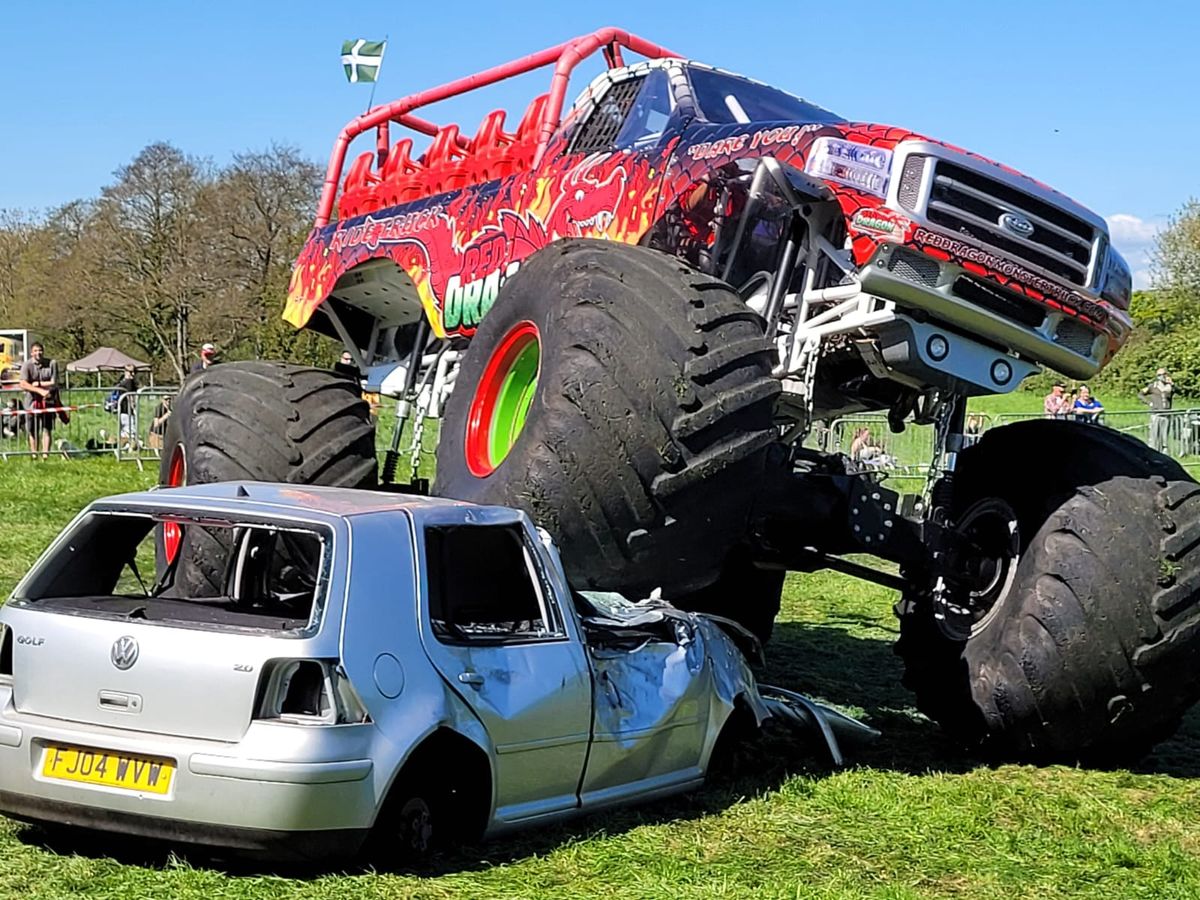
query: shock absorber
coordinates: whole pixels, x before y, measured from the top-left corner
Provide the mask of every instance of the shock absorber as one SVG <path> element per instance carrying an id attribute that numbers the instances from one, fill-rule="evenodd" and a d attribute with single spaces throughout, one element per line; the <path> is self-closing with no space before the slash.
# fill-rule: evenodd
<path id="1" fill-rule="evenodd" d="M 397 405 L 396 421 L 389 448 L 385 454 L 381 478 L 383 484 L 393 484 L 400 456 L 399 449 L 404 429 L 412 408 L 414 390 L 429 334 L 429 324 L 427 319 L 422 318 L 417 327 L 405 374 L 405 383 Z"/>

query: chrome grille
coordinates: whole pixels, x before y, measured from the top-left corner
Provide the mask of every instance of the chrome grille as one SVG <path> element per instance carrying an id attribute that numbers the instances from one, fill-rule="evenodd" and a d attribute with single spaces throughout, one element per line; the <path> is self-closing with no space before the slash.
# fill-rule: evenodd
<path id="1" fill-rule="evenodd" d="M 916 210 L 919 199 L 922 178 L 926 156 L 912 155 L 906 159 L 902 172 L 897 196 L 902 207 L 909 210 Z"/>
<path id="2" fill-rule="evenodd" d="M 930 195 L 924 212 L 928 221 L 991 246 L 1013 258 L 1037 267 L 1083 287 L 1088 281 L 1096 235 L 1092 225 L 1062 209 L 997 179 L 943 159 L 935 159 Z M 1023 218 L 1032 228 L 1026 236 L 1002 227 L 1000 222 L 1008 214 Z"/>

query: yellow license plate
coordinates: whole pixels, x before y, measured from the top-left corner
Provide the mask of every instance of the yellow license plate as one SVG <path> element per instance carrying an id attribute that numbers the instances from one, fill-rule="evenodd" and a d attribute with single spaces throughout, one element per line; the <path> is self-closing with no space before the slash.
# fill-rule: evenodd
<path id="1" fill-rule="evenodd" d="M 43 776 L 58 780 L 105 786 L 132 791 L 165 794 L 169 791 L 175 770 L 175 761 L 167 759 L 137 756 L 92 748 L 49 745 L 45 748 L 42 767 Z"/>

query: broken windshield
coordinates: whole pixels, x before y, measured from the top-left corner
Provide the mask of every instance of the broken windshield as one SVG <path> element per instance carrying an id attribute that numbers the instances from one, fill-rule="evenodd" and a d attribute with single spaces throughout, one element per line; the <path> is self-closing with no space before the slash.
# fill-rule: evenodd
<path id="1" fill-rule="evenodd" d="M 242 521 L 191 521 L 140 514 L 97 511 L 82 518 L 39 564 L 14 595 L 14 600 L 86 614 L 256 629 L 291 630 L 315 626 L 324 601 L 331 541 L 325 528 Z M 178 538 L 164 540 L 164 526 L 178 525 Z"/>

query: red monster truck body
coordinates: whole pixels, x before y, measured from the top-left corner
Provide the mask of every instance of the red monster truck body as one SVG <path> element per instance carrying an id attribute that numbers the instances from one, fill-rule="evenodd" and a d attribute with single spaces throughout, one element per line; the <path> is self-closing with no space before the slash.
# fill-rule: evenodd
<path id="1" fill-rule="evenodd" d="M 559 544 L 566 573 L 575 584 L 637 593 L 659 586 L 674 604 L 739 619 L 765 639 L 779 605 L 784 569 L 836 568 L 901 590 L 899 651 L 919 706 L 965 743 L 1025 757 L 1132 757 L 1168 732 L 1200 692 L 1200 672 L 1191 664 L 1200 627 L 1200 489 L 1173 461 L 1110 429 L 1044 420 L 992 429 L 976 442 L 964 435 L 967 397 L 1010 391 L 1043 364 L 1077 378 L 1095 374 L 1129 337 L 1131 278 L 1100 217 L 1044 185 L 987 159 L 900 128 L 853 123 L 790 94 L 680 57 L 623 31 L 610 28 L 372 110 L 345 126 L 334 145 L 314 226 L 293 273 L 284 317 L 341 339 L 370 388 L 398 398 L 398 415 L 381 480 L 392 483 L 406 435 L 414 488 L 426 418 L 439 418 L 435 491 L 448 497 L 524 508 Z M 244 478 L 362 486 L 376 483 L 374 426 L 354 384 L 333 374 L 272 363 L 215 366 L 183 390 L 162 463 L 165 483 Z M 850 458 L 804 445 L 825 420 L 862 410 L 886 410 L 889 426 L 934 425 L 934 449 L 923 497 L 902 499 L 853 446 Z M 515 126 L 496 110 L 470 134 L 417 117 L 418 108 L 546 65 L 555 67 L 549 92 L 532 101 Z M 224 582 L 183 534 L 179 579 L 216 590 Z M 601 51 L 608 66 L 563 115 L 568 78 L 581 60 Z M 864 551 L 901 564 L 901 576 L 872 570 L 844 555 Z M 349 142 L 374 129 L 376 143 L 346 166 Z M 431 138 L 419 155 L 408 136 L 392 142 L 393 125 Z M 1114 580 L 1106 566 L 1118 558 L 1125 574 Z M 648 59 L 626 66 L 625 49 Z"/>
<path id="2" fill-rule="evenodd" d="M 380 107 L 346 127 L 344 139 L 375 125 L 379 132 L 378 150 L 363 153 L 350 166 L 337 197 L 339 220 L 329 223 L 347 141 L 338 140 L 316 226 L 295 268 L 285 318 L 301 327 L 331 296 L 366 315 L 380 331 L 425 315 L 435 335 L 468 338 L 522 260 L 558 239 L 583 237 L 647 244 L 711 269 L 734 253 L 729 234 L 749 187 L 746 176 L 766 157 L 816 197 L 835 203 L 842 216 L 825 227 L 862 283 L 862 292 L 929 315 L 984 342 L 1082 378 L 1094 373 L 1116 352 L 1130 331 L 1128 268 L 1109 245 L 1103 220 L 1042 184 L 980 157 L 900 128 L 853 123 L 771 88 L 673 57 L 661 48 L 612 30 L 579 40 L 592 48 L 629 43 L 656 61 L 612 69 L 591 85 L 560 124 L 561 96 L 545 95 L 533 100 L 513 132 L 506 131 L 503 111 L 490 112 L 470 139 L 454 125 L 436 128 L 410 115 L 427 98 L 440 99 L 463 89 L 452 85 Z M 471 79 L 484 84 L 556 58 L 560 75 L 572 57 L 561 47 Z M 435 132 L 429 148 L 415 161 L 408 137 L 387 147 L 389 121 Z M 980 379 L 975 392 L 1012 390 L 1020 381 L 1011 374 L 1006 380 Z M 392 294 L 387 310 L 363 296 L 363 284 L 376 284 Z M 792 356 L 781 361 L 794 375 L 799 348 L 794 340 Z M 729 107 L 741 93 L 750 112 Z M 753 259 L 734 265 L 728 275 L 736 277 Z"/>

